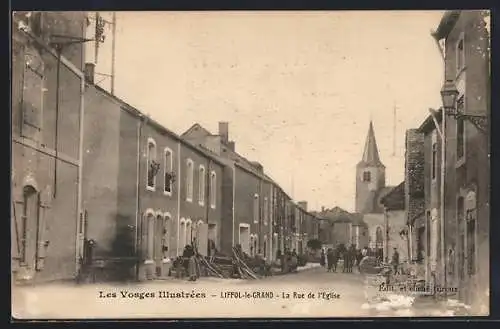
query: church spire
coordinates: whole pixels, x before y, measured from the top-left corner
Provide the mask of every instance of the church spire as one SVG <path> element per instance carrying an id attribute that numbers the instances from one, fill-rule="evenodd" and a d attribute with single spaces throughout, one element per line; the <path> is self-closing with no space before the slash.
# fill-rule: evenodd
<path id="1" fill-rule="evenodd" d="M 374 132 L 373 125 L 372 121 L 370 120 L 369 128 L 368 133 L 366 140 L 362 159 L 360 164 L 372 166 L 384 166 L 380 160 L 379 154 Z"/>

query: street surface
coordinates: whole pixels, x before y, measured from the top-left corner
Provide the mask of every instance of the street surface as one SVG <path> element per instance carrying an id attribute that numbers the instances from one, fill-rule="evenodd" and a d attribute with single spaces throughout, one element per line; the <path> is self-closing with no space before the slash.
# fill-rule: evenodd
<path id="1" fill-rule="evenodd" d="M 14 318 L 50 318 L 54 319 L 87 318 L 193 318 L 220 317 L 348 317 L 385 316 L 411 316 L 415 314 L 407 308 L 380 312 L 366 307 L 366 296 L 363 276 L 357 273 L 327 273 L 324 268 L 312 268 L 297 273 L 270 277 L 252 281 L 209 278 L 202 278 L 195 282 L 172 280 L 144 282 L 127 285 L 95 284 L 80 286 L 72 285 L 46 286 L 14 288 L 12 301 Z"/>

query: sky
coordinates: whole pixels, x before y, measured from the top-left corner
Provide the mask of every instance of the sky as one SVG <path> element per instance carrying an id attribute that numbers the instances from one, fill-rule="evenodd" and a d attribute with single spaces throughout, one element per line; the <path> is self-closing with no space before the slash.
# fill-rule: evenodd
<path id="1" fill-rule="evenodd" d="M 441 101 L 439 91 L 443 82 L 444 65 L 437 46 L 430 34 L 437 27 L 443 11 L 403 11 L 255 12 L 117 12 L 115 46 L 115 94 L 176 133 L 181 134 L 196 122 L 217 134 L 219 120 L 229 122 L 229 138 L 235 141 L 237 151 L 245 157 L 263 164 L 265 172 L 281 185 L 294 200 L 307 200 L 310 211 L 337 206 L 354 212 L 355 180 L 355 167 L 361 158 L 370 120 L 373 122 L 381 159 L 386 167 L 386 185 L 398 185 L 404 178 L 404 142 L 406 129 L 417 128 L 428 114 L 428 109 L 440 107 Z M 105 43 L 100 44 L 96 73 L 110 74 L 112 35 L 107 27 Z M 106 89 L 110 89 L 110 78 L 96 76 L 96 81 Z M 89 61 L 93 60 L 94 48 L 90 43 L 87 48 Z M 102 13 L 106 20 L 110 18 L 109 13 Z"/>

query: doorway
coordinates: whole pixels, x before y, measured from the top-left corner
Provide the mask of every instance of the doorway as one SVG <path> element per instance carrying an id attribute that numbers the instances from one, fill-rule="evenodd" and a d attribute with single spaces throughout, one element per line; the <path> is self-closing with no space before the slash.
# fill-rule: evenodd
<path id="1" fill-rule="evenodd" d="M 36 263 L 38 235 L 39 202 L 39 193 L 31 186 L 25 186 L 23 190 L 23 210 L 21 219 L 20 242 L 20 266 L 26 268 L 30 272 L 35 270 Z"/>
<path id="2" fill-rule="evenodd" d="M 250 228 L 248 224 L 240 224 L 239 229 L 239 243 L 241 246 L 243 252 L 247 254 L 250 254 Z"/>
<path id="3" fill-rule="evenodd" d="M 155 265 L 155 273 L 157 277 L 161 276 L 161 272 L 163 257 L 163 243 L 165 230 L 164 221 L 163 215 L 159 214 L 155 217 L 154 226 L 154 231 L 152 232 L 154 241 L 153 258 Z"/>

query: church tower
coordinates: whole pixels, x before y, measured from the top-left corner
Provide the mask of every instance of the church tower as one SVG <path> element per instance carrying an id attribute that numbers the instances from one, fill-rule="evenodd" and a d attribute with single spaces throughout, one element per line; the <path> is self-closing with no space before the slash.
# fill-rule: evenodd
<path id="1" fill-rule="evenodd" d="M 368 133 L 366 140 L 362 160 L 356 165 L 356 196 L 355 211 L 364 214 L 373 212 L 376 206 L 376 202 L 377 195 L 381 188 L 385 187 L 385 167 L 380 160 L 372 121 L 370 121 Z"/>

